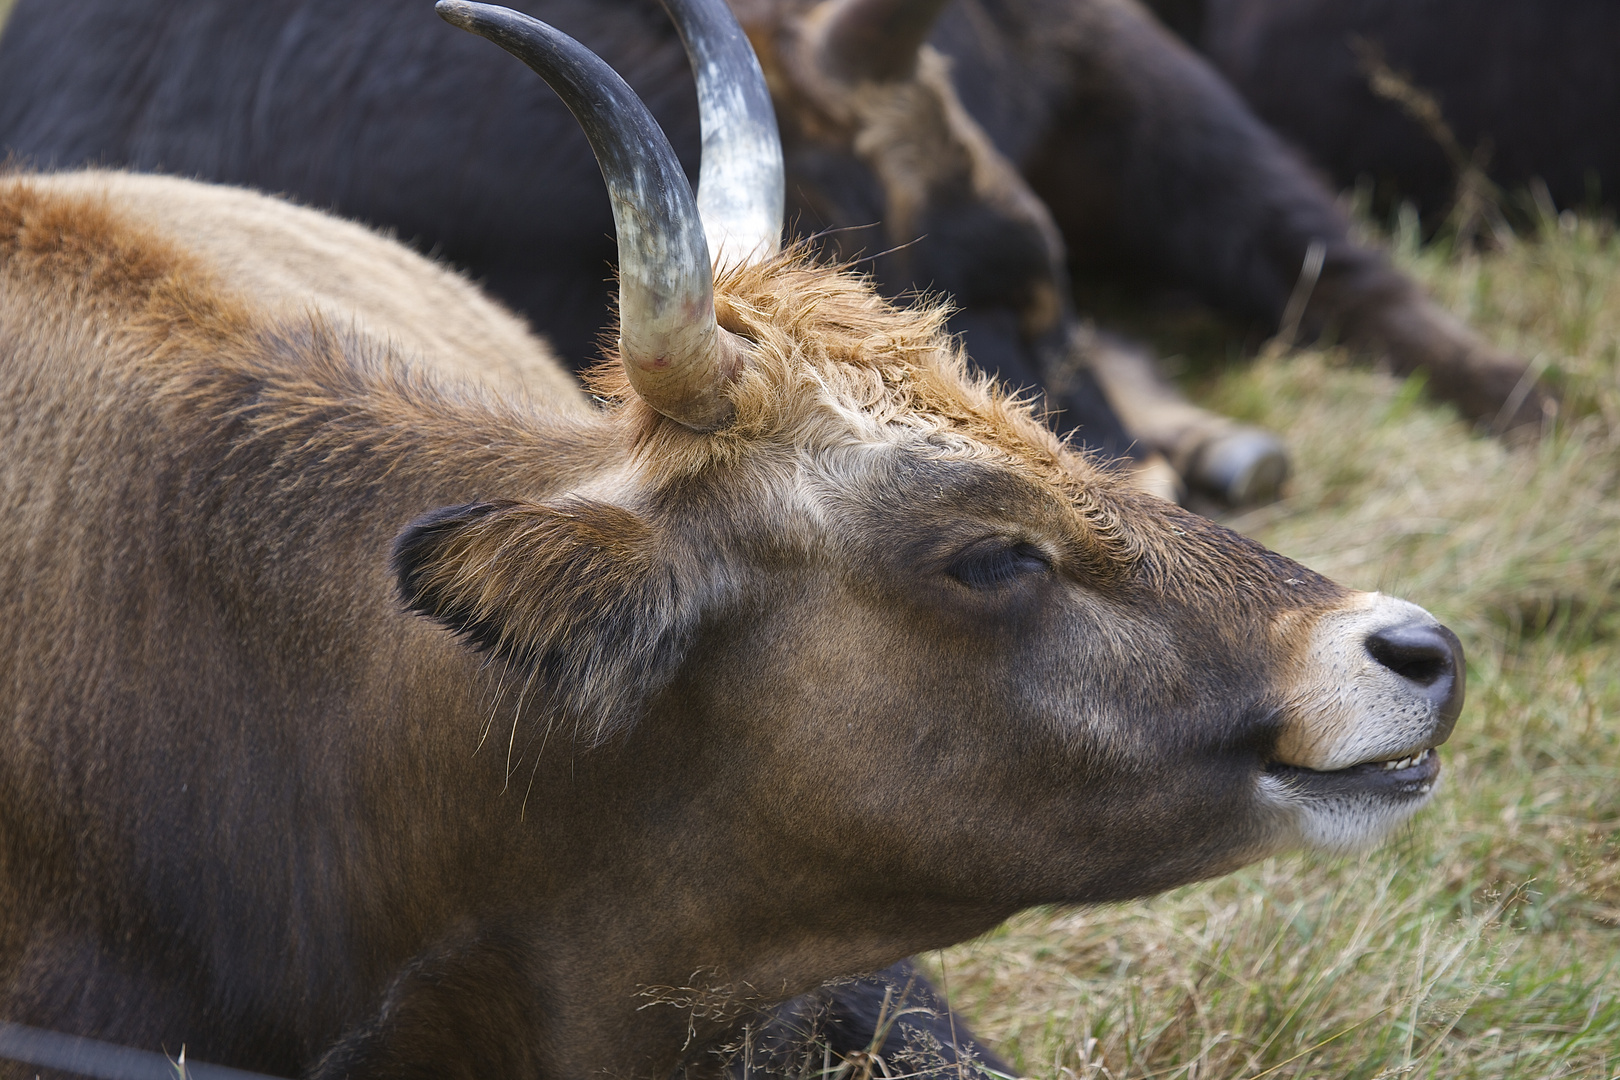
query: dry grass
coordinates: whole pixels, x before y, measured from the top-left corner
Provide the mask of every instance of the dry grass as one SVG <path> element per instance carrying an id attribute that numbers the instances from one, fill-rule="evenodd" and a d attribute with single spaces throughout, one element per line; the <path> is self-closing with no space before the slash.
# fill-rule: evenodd
<path id="1" fill-rule="evenodd" d="M 1286 501 L 1233 520 L 1234 525 L 1348 583 L 1402 594 L 1427 605 L 1461 633 L 1470 655 L 1469 704 L 1447 751 L 1448 782 L 1437 804 L 1389 846 L 1360 858 L 1289 857 L 1143 903 L 1092 911 L 1029 913 L 983 939 L 940 954 L 957 1002 L 1027 1076 L 1059 1078 L 1620 1077 L 1620 491 L 1620 248 L 1606 224 L 1544 215 L 1537 233 L 1486 255 L 1417 246 L 1411 217 L 1398 221 L 1392 241 L 1400 259 L 1447 304 L 1495 340 L 1541 359 L 1565 391 L 1566 417 L 1540 446 L 1511 449 L 1477 435 L 1422 395 L 1421 384 L 1349 367 L 1338 351 L 1307 351 L 1234 367 L 1207 381 L 1219 406 L 1284 432 L 1297 453 L 1297 473 Z"/>

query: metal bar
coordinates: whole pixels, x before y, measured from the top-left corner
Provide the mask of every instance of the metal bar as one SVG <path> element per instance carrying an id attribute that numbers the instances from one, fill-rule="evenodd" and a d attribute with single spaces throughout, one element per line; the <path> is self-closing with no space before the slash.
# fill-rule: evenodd
<path id="1" fill-rule="evenodd" d="M 0 1021 L 0 1058 L 103 1080 L 283 1080 L 274 1077 L 229 1067 L 196 1062 L 172 1060 L 164 1054 L 140 1050 L 85 1037 L 77 1036 Z"/>

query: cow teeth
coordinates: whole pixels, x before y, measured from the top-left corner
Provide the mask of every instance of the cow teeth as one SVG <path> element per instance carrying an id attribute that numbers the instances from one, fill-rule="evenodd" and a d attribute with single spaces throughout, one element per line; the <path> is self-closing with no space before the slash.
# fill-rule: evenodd
<path id="1" fill-rule="evenodd" d="M 1401 759 L 1383 762 L 1381 767 L 1385 771 L 1396 771 L 1409 768 L 1427 759 L 1431 751 L 1426 749 L 1417 754 Z"/>

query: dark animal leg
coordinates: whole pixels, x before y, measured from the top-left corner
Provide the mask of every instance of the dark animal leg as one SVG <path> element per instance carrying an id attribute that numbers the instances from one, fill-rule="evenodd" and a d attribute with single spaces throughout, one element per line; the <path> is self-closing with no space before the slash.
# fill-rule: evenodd
<path id="1" fill-rule="evenodd" d="M 456 935 L 410 961 L 393 980 L 371 1018 L 348 1032 L 308 1073 L 309 1080 L 411 1080 L 488 1080 L 493 1077 L 531 1077 L 538 1074 L 538 990 L 520 966 L 528 948 L 510 932 L 482 928 Z"/>
<path id="2" fill-rule="evenodd" d="M 1012 1070 L 974 1036 L 963 1018 L 953 1014 L 940 994 L 909 960 L 869 976 L 830 986 L 783 1004 L 751 1035 L 749 1045 L 733 1048 L 729 1080 L 764 1080 L 768 1077 L 796 1076 L 819 1073 L 825 1063 L 852 1063 L 855 1076 L 905 1075 L 922 1078 L 985 1080 L 995 1075 L 1012 1076 Z"/>
<path id="3" fill-rule="evenodd" d="M 1114 388 L 1106 388 L 1088 364 L 1070 362 L 1076 326 L 1068 319 L 1034 344 L 1022 340 L 1013 310 L 992 308 L 959 311 L 951 317 L 950 329 L 961 337 L 974 367 L 999 379 L 1007 388 L 1035 396 L 1050 425 L 1078 445 L 1095 452 L 1104 460 L 1131 471 L 1138 487 L 1173 502 L 1181 502 L 1186 492 L 1180 475 L 1162 452 L 1162 448 L 1122 419 L 1123 409 L 1114 399 Z"/>
<path id="4" fill-rule="evenodd" d="M 1071 383 L 1054 381 L 1038 354 L 1042 346 L 1061 348 L 1062 331 L 1032 348 L 1020 338 L 1015 311 L 1006 308 L 985 310 L 969 309 L 953 314 L 949 329 L 961 338 L 973 365 L 1015 392 L 1039 395 L 1057 429 L 1073 432 L 1074 441 L 1110 459 L 1134 459 L 1146 452 L 1116 413 L 1100 386 L 1082 370 Z"/>
<path id="5" fill-rule="evenodd" d="M 1484 422 L 1495 432 L 1539 433 L 1544 420 L 1555 411 L 1555 401 L 1522 359 L 1496 349 L 1425 296 L 1416 285 L 1379 261 L 1370 266 L 1326 268 L 1307 318 L 1307 329 L 1339 330 L 1351 346 L 1385 356 L 1395 374 L 1425 373 L 1430 394 L 1455 405 L 1464 418 Z"/>
<path id="6" fill-rule="evenodd" d="M 1019 45 L 1045 99 L 1032 122 L 996 122 L 996 102 L 987 91 L 967 92 L 976 82 L 998 85 L 968 57 L 957 66 L 965 102 L 1023 166 L 1032 185 L 1050 207 L 1082 272 L 1113 274 L 1124 269 L 1163 284 L 1195 289 L 1210 302 L 1274 328 L 1296 316 L 1286 331 L 1306 340 L 1326 331 L 1362 350 L 1385 354 L 1396 372 L 1425 371 L 1432 394 L 1455 404 L 1466 417 L 1506 429 L 1539 425 L 1552 404 L 1520 359 L 1493 348 L 1437 306 L 1381 253 L 1356 244 L 1334 196 L 1303 161 L 1261 122 L 1214 70 L 1135 5 L 1023 0 Z"/>
<path id="7" fill-rule="evenodd" d="M 1190 486 L 1235 506 L 1252 505 L 1275 500 L 1290 468 L 1286 447 L 1276 435 L 1193 405 L 1160 371 L 1153 356 L 1141 346 L 1087 329 L 1077 334 L 1073 347 L 1077 361 L 1093 373 L 1128 426 L 1152 449 L 1158 451 Z"/>

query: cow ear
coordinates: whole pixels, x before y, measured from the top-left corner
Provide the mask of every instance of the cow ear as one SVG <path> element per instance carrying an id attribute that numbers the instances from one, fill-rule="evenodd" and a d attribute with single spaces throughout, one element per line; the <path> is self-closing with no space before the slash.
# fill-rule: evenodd
<path id="1" fill-rule="evenodd" d="M 392 564 L 406 608 L 442 623 L 479 650 L 490 652 L 529 675 L 532 691 L 600 741 L 636 722 L 649 695 L 669 680 L 685 652 L 696 617 L 684 611 L 671 562 L 662 556 L 657 531 L 646 520 L 621 506 L 570 497 L 554 503 L 486 502 L 441 508 L 414 521 L 395 539 Z"/>

